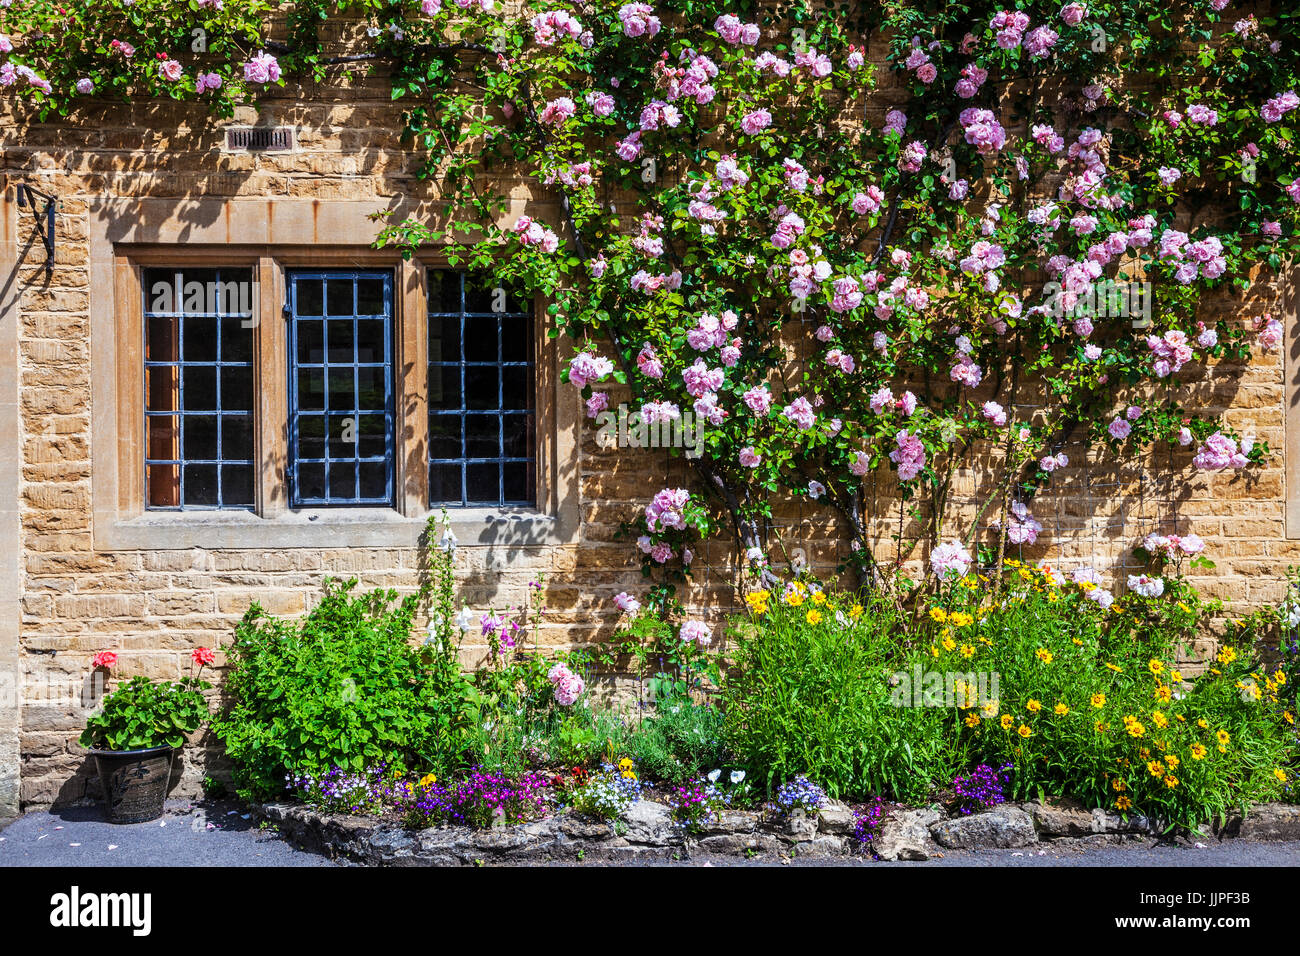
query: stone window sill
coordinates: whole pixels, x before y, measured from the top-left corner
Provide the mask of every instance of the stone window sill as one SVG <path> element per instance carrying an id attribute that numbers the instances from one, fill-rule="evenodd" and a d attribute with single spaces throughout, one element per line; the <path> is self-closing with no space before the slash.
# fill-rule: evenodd
<path id="1" fill-rule="evenodd" d="M 431 512 L 413 518 L 386 508 L 332 508 L 289 511 L 272 517 L 261 517 L 251 512 L 229 511 L 149 512 L 121 520 L 114 515 L 95 515 L 94 542 L 96 550 L 215 550 L 303 548 L 416 548 Z M 447 510 L 449 523 L 461 546 L 537 547 L 568 543 L 575 532 L 560 519 L 530 509 L 460 508 Z"/>

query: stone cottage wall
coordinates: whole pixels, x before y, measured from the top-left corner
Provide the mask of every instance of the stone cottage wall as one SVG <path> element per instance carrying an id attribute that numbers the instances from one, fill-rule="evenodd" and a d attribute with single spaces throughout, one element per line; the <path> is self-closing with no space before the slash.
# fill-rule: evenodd
<path id="1" fill-rule="evenodd" d="M 364 586 L 414 588 L 420 559 L 414 546 L 260 547 L 222 550 L 196 545 L 175 549 L 96 546 L 92 489 L 92 424 L 106 399 L 92 387 L 92 291 L 91 234 L 103 199 L 293 201 L 392 203 L 436 199 L 415 174 L 420 159 L 400 148 L 400 112 L 383 80 L 356 75 L 319 89 L 290 88 L 236 114 L 232 123 L 294 126 L 297 140 L 292 152 L 252 154 L 223 151 L 223 125 L 195 107 L 166 103 L 93 106 L 66 122 L 43 122 L 0 111 L 0 490 L 0 798 L 0 811 L 80 800 L 93 791 L 91 766 L 75 739 L 83 725 L 91 656 L 104 649 L 119 653 L 119 672 L 171 679 L 183 674 L 193 647 L 220 647 L 253 599 L 273 613 L 299 614 L 316 598 L 324 575 L 359 577 Z M 1226 409 L 1229 423 L 1268 442 L 1277 454 L 1251 475 L 1190 475 L 1184 455 L 1176 485 L 1157 480 L 1165 461 L 1113 475 L 1105 462 L 1073 464 L 1040 517 L 1051 531 L 1028 557 L 1110 566 L 1148 529 L 1195 531 L 1206 539 L 1219 568 L 1197 580 L 1207 592 L 1243 608 L 1280 598 L 1286 564 L 1300 561 L 1300 539 L 1288 538 L 1287 413 L 1296 400 L 1292 353 L 1256 355 L 1246 369 L 1213 368 L 1201 393 L 1206 409 Z M 478 608 L 522 603 L 530 580 L 543 573 L 549 586 L 541 644 L 558 648 L 597 640 L 613 631 L 612 594 L 644 587 L 634 549 L 615 538 L 619 525 L 664 484 L 689 481 L 687 469 L 664 452 L 604 448 L 574 420 L 564 439 L 578 444 L 572 501 L 578 532 L 562 545 L 465 544 L 456 554 L 466 602 Z M 843 543 L 828 515 L 800 504 L 779 512 L 782 537 L 824 569 L 843 557 Z M 731 606 L 732 553 L 723 540 L 702 549 L 689 602 L 717 619 Z M 59 197 L 55 269 L 47 279 L 30 209 L 16 208 L 13 185 L 21 179 Z M 1223 296 L 1208 311 L 1244 317 L 1268 311 L 1294 316 L 1281 281 L 1263 276 L 1249 302 Z M 185 789 L 192 793 L 215 756 L 202 743 L 187 749 Z M 547 215 L 546 199 L 523 181 L 508 184 L 517 212 Z M 883 505 L 876 526 L 881 557 L 891 558 L 898 510 Z M 980 470 L 974 461 L 955 492 L 973 499 Z"/>

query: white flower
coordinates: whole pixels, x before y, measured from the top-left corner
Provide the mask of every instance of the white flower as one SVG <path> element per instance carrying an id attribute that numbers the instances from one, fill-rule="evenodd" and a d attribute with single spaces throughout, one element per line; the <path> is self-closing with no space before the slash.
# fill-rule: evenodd
<path id="1" fill-rule="evenodd" d="M 444 530 L 438 541 L 438 547 L 443 550 L 449 553 L 453 552 L 457 546 L 458 541 L 454 533 L 449 526 Z"/>
<path id="2" fill-rule="evenodd" d="M 1300 605 L 1292 604 L 1284 607 L 1285 621 L 1288 627 L 1295 628 L 1300 625 Z"/>
<path id="3" fill-rule="evenodd" d="M 730 775 L 730 781 L 732 785 L 738 785 L 745 779 L 745 771 L 741 770 L 733 770 Z"/>
<path id="4" fill-rule="evenodd" d="M 1113 594 L 1108 590 L 1099 587 L 1087 592 L 1087 597 L 1097 603 L 1100 608 L 1105 609 L 1109 608 L 1114 602 Z"/>
<path id="5" fill-rule="evenodd" d="M 442 626 L 442 619 L 441 614 L 435 614 L 430 620 L 428 624 L 426 637 L 423 643 L 427 646 L 441 643 L 441 638 L 439 632 Z"/>
<path id="6" fill-rule="evenodd" d="M 1147 575 L 1129 575 L 1127 581 L 1128 587 L 1143 597 L 1152 598 L 1160 597 L 1164 591 L 1164 582 L 1162 578 L 1158 577 L 1153 578 Z"/>
<path id="7" fill-rule="evenodd" d="M 475 617 L 468 607 L 463 605 L 461 611 L 455 616 L 455 622 L 461 631 L 467 633 L 472 629 L 475 623 Z"/>
<path id="8" fill-rule="evenodd" d="M 721 775 L 721 769 L 715 769 L 706 776 L 710 783 L 716 783 Z"/>

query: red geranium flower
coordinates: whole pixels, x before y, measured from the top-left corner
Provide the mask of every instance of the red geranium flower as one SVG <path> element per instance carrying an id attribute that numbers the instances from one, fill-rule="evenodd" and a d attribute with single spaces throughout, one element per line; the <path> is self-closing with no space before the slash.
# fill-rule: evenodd
<path id="1" fill-rule="evenodd" d="M 95 655 L 92 661 L 92 666 L 96 668 L 111 668 L 116 664 L 117 656 L 114 652 L 108 651 L 104 651 Z"/>
<path id="2" fill-rule="evenodd" d="M 215 659 L 215 655 L 213 651 L 205 647 L 198 647 L 192 653 L 192 661 L 200 667 L 212 664 Z"/>

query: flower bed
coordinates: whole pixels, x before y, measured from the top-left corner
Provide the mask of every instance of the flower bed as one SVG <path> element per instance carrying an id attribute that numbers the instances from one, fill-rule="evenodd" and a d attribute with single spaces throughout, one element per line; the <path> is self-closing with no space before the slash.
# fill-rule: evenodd
<path id="1" fill-rule="evenodd" d="M 712 630 L 697 620 L 670 625 L 668 611 L 619 595 L 624 615 L 617 642 L 599 650 L 551 657 L 528 645 L 545 593 L 539 582 L 534 608 L 514 619 L 489 609 L 478 622 L 494 653 L 473 673 L 459 667 L 459 640 L 474 625 L 468 610 L 455 611 L 450 541 L 430 558 L 432 587 L 397 604 L 385 593 L 353 597 L 350 585 L 328 587 L 325 601 L 299 622 L 268 620 L 255 608 L 240 626 L 232 653 L 231 706 L 214 723 L 227 736 L 241 797 L 276 803 L 287 791 L 323 813 L 369 815 L 403 846 L 445 841 L 432 830 L 531 828 L 468 841 L 522 845 L 570 840 L 570 830 L 627 854 L 629 821 L 643 818 L 651 847 L 679 847 L 716 836 L 741 849 L 756 850 L 726 827 L 739 820 L 744 834 L 781 834 L 818 852 L 845 852 L 818 824 L 826 807 L 862 806 L 834 836 L 872 845 L 899 830 L 908 846 L 997 844 L 1036 839 L 1036 824 L 1013 805 L 1028 800 L 1071 800 L 1095 815 L 1071 824 L 1081 834 L 1124 832 L 1223 830 L 1252 805 L 1296 801 L 1300 759 L 1294 721 L 1294 662 L 1270 660 L 1258 637 L 1273 618 L 1262 614 L 1220 632 L 1216 655 L 1187 662 L 1185 648 L 1206 632 L 1220 605 L 1202 601 L 1180 572 L 1184 555 L 1152 548 L 1149 567 L 1122 596 L 1110 595 L 1085 571 L 1070 576 L 1009 560 L 1003 578 L 981 574 L 958 545 L 936 555 L 933 581 L 906 606 L 899 598 L 906 581 L 872 593 L 840 590 L 804 574 L 782 583 L 770 573 L 747 588 L 744 613 L 732 619 L 725 658 Z M 621 666 L 635 670 L 643 694 L 635 706 L 597 706 L 586 689 L 598 667 Z M 431 597 L 429 637 L 417 647 L 408 640 L 415 609 Z"/>

